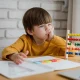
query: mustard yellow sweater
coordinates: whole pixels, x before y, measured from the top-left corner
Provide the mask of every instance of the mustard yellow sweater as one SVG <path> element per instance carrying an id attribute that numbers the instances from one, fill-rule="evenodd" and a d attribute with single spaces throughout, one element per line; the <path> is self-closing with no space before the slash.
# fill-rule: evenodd
<path id="1" fill-rule="evenodd" d="M 30 37 L 26 35 L 22 35 L 15 43 L 5 48 L 2 53 L 2 58 L 7 59 L 6 56 L 10 54 L 15 53 L 23 52 L 24 54 L 28 49 L 29 53 L 28 56 L 41 56 L 39 55 L 43 56 L 47 55 L 54 56 L 62 56 L 66 53 L 65 52 L 66 41 L 62 38 L 58 36 L 54 36 L 51 41 L 47 42 L 49 41 L 45 41 L 43 44 L 39 45 L 38 45 L 32 41 Z"/>

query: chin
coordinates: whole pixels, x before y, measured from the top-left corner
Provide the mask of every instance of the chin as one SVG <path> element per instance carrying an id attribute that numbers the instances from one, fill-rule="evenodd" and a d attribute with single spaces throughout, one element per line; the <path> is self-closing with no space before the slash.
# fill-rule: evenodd
<path id="1" fill-rule="evenodd" d="M 40 40 L 45 41 L 47 40 L 44 38 Z"/>
<path id="2" fill-rule="evenodd" d="M 41 37 L 43 38 L 39 38 L 42 40 L 47 40 L 48 37 Z"/>

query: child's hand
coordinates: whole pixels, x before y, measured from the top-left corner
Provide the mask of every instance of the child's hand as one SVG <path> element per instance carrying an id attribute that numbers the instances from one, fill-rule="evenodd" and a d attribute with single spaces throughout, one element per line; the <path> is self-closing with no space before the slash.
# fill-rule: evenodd
<path id="1" fill-rule="evenodd" d="M 48 36 L 47 41 L 50 41 L 53 37 L 54 33 L 53 32 L 54 29 L 50 29 L 52 30 L 48 32 Z"/>
<path id="2" fill-rule="evenodd" d="M 18 54 L 16 53 L 15 53 L 10 56 L 8 57 L 17 64 L 19 64 L 23 62 L 24 60 L 24 58 L 26 58 L 29 52 L 30 51 L 26 51 L 26 53 L 22 53 L 22 52 Z"/>

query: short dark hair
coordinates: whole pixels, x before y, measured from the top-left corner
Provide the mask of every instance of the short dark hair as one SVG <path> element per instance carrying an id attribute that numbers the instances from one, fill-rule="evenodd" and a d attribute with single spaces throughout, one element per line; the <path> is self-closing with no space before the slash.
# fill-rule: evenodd
<path id="1" fill-rule="evenodd" d="M 33 28 L 33 26 L 44 24 L 51 23 L 52 21 L 52 19 L 50 15 L 47 11 L 42 8 L 38 7 L 34 7 L 32 8 L 27 11 L 26 12 L 23 17 L 23 24 L 25 31 L 27 31 L 27 29 L 32 30 Z M 26 32 L 26 33 L 27 33 L 28 32 Z"/>

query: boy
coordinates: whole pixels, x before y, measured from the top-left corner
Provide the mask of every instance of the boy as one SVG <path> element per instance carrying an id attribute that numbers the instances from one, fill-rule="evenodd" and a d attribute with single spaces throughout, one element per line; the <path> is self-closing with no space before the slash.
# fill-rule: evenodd
<path id="1" fill-rule="evenodd" d="M 27 35 L 23 35 L 13 44 L 5 48 L 2 53 L 2 58 L 5 59 L 9 59 L 13 61 L 18 64 L 22 63 L 27 56 L 38 56 L 43 55 L 43 56 L 47 55 L 56 56 L 61 56 L 65 55 L 65 51 L 66 41 L 62 38 L 54 35 L 53 32 L 54 29 L 52 25 L 52 21 L 51 17 L 47 11 L 43 9 L 38 7 L 36 7 L 29 9 L 24 15 L 23 19 L 23 23 L 25 31 Z"/>

